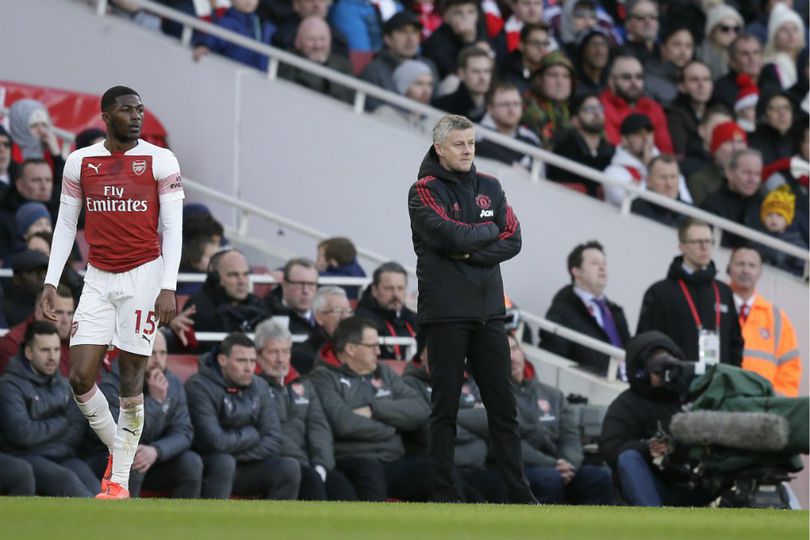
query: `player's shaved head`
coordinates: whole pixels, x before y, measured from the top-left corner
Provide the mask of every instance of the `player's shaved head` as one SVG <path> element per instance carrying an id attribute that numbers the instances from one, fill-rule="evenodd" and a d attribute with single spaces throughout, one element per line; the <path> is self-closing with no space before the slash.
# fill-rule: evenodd
<path id="1" fill-rule="evenodd" d="M 115 105 L 117 97 L 126 96 L 132 95 L 140 97 L 140 96 L 134 89 L 124 86 L 115 86 L 110 88 L 102 95 L 101 102 L 101 111 L 105 112 L 110 106 Z"/>

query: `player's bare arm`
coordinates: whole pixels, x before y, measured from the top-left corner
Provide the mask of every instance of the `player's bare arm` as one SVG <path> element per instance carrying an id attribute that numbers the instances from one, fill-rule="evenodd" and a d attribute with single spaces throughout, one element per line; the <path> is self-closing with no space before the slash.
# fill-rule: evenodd
<path id="1" fill-rule="evenodd" d="M 176 304 L 175 291 L 172 290 L 162 289 L 158 295 L 155 305 L 155 311 L 158 315 L 159 326 L 164 326 L 168 325 L 176 315 Z"/>

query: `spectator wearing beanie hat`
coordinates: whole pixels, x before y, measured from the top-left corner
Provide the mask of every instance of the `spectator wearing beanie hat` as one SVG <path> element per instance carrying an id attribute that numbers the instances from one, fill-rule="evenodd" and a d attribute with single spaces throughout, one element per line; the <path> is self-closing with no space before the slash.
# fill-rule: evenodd
<path id="1" fill-rule="evenodd" d="M 394 71 L 392 77 L 395 90 L 399 94 L 426 105 L 430 103 L 435 81 L 433 71 L 429 65 L 420 60 L 404 60 Z M 378 107 L 374 110 L 374 115 L 390 124 L 405 124 L 423 133 L 429 133 L 428 119 L 420 113 L 413 113 L 395 106 L 386 104 Z"/>
<path id="2" fill-rule="evenodd" d="M 576 75 L 573 64 L 563 52 L 558 50 L 550 53 L 542 59 L 540 66 L 530 78 L 530 86 L 524 95 L 524 111 L 521 123 L 539 137 L 543 148 L 551 148 L 565 130 L 570 127 L 570 119 L 569 100 L 575 93 L 575 79 Z"/>
<path id="3" fill-rule="evenodd" d="M 15 214 L 15 218 L 18 238 L 24 241 L 28 239 L 33 234 L 40 231 L 49 232 L 53 231 L 50 213 L 45 205 L 39 202 L 28 202 L 21 205 Z"/>
<path id="4" fill-rule="evenodd" d="M 786 91 L 779 90 L 764 94 L 758 101 L 756 114 L 757 118 L 757 129 L 749 138 L 749 145 L 761 151 L 763 155 L 763 161 L 766 166 L 782 158 L 789 157 L 795 153 L 794 141 L 791 135 L 791 129 L 794 123 L 795 112 L 791 96 Z"/>
<path id="5" fill-rule="evenodd" d="M 729 63 L 728 49 L 731 43 L 742 31 L 744 27 L 744 20 L 738 11 L 732 7 L 724 4 L 718 4 L 708 9 L 705 27 L 705 38 L 697 54 L 698 58 L 708 65 L 711 71 L 713 81 L 727 74 L 729 70 Z"/>
<path id="6" fill-rule="evenodd" d="M 687 185 L 695 206 L 700 206 L 712 194 L 722 187 L 725 181 L 725 168 L 734 152 L 747 147 L 747 134 L 739 125 L 732 121 L 726 121 L 717 125 L 712 132 L 710 147 L 710 152 L 713 157 L 713 163 L 690 176 L 687 181 Z"/>
<path id="7" fill-rule="evenodd" d="M 734 107 L 734 111 L 737 124 L 741 127 L 748 133 L 754 132 L 756 128 L 756 117 L 757 105 L 759 98 L 759 89 L 748 74 L 744 73 L 740 73 L 737 77 L 737 83 L 740 88 Z"/>
<path id="8" fill-rule="evenodd" d="M 794 224 L 796 198 L 789 186 L 783 185 L 769 193 L 762 203 L 760 211 L 760 218 L 766 232 L 772 237 L 793 244 L 805 250 L 809 247 L 802 237 L 798 228 Z M 765 261 L 777 267 L 801 276 L 804 270 L 804 261 L 771 248 L 763 248 L 762 254 Z"/>
<path id="9" fill-rule="evenodd" d="M 797 82 L 798 76 L 796 65 L 799 53 L 806 47 L 805 35 L 806 29 L 803 21 L 797 12 L 779 1 L 771 10 L 768 25 L 768 38 L 763 53 L 763 61 L 775 65 L 781 89 L 789 89 Z"/>

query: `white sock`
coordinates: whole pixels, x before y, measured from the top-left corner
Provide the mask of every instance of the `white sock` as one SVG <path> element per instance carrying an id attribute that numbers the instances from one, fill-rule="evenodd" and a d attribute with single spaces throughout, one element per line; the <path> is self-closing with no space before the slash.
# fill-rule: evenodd
<path id="1" fill-rule="evenodd" d="M 90 391 L 80 396 L 74 395 L 74 399 L 80 410 L 88 421 L 90 425 L 104 445 L 112 452 L 113 444 L 115 438 L 117 427 L 109 408 L 109 404 L 102 392 L 101 392 L 95 384 Z"/>
<path id="2" fill-rule="evenodd" d="M 144 422 L 143 394 L 132 398 L 121 398 L 121 404 L 117 430 L 115 435 L 112 452 L 113 460 L 111 482 L 116 483 L 127 489 L 131 468 L 138 446 Z"/>

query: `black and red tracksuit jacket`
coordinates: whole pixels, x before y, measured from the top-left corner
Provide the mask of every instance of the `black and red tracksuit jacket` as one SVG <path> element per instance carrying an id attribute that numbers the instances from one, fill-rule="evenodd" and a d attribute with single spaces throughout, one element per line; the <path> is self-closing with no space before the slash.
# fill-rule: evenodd
<path id="1" fill-rule="evenodd" d="M 520 225 L 497 178 L 477 172 L 474 165 L 468 173 L 458 173 L 447 170 L 440 165 L 435 150 L 431 147 L 421 164 L 417 182 L 410 187 L 408 203 L 414 249 L 417 256 L 418 300 L 418 321 L 420 325 L 441 322 L 478 320 L 483 321 L 505 317 L 504 294 L 499 264 L 517 255 L 521 248 Z"/>

